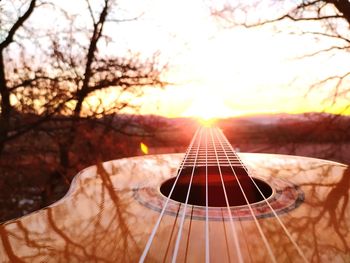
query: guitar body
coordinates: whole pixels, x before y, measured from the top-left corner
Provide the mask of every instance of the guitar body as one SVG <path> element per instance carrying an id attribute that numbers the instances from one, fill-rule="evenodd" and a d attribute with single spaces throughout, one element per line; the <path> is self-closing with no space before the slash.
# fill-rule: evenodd
<path id="1" fill-rule="evenodd" d="M 239 156 L 247 166 L 251 168 L 254 178 L 266 181 L 274 191 L 268 199 L 276 213 L 271 212 L 265 201 L 257 202 L 251 205 L 252 211 L 247 206 L 223 207 L 209 207 L 207 216 L 204 207 L 183 204 L 173 200 L 169 201 L 145 257 L 145 262 L 170 262 L 176 246 L 179 230 L 181 225 L 181 235 L 178 243 L 177 262 L 204 262 L 207 255 L 211 262 L 237 262 L 240 258 L 245 262 L 270 262 L 269 253 L 272 252 L 278 262 L 305 262 L 292 241 L 293 239 L 309 262 L 350 262 L 350 209 L 349 198 L 350 172 L 348 167 L 338 163 L 317 159 L 280 155 L 238 153 Z M 67 195 L 55 204 L 29 215 L 5 223 L 0 226 L 0 262 L 137 262 L 145 249 L 167 198 L 159 191 L 162 183 L 175 176 L 184 154 L 168 154 L 120 159 L 87 168 L 76 176 Z M 208 220 L 208 235 L 206 238 L 205 229 Z M 266 240 L 262 238 L 260 230 L 264 233 Z M 281 226 L 281 221 L 288 231 Z M 266 246 L 266 241 L 271 251 Z"/>

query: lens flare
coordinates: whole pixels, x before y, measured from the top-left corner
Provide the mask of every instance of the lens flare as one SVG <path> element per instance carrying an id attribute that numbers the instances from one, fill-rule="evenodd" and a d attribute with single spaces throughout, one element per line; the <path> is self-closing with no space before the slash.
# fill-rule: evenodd
<path id="1" fill-rule="evenodd" d="M 144 154 L 148 154 L 149 152 L 148 146 L 145 144 L 141 142 L 140 145 L 141 152 Z"/>

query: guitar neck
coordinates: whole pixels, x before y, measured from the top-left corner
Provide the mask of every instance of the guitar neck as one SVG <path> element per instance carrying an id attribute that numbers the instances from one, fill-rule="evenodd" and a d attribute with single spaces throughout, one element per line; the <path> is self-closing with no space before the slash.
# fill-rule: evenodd
<path id="1" fill-rule="evenodd" d="M 206 166 L 225 167 L 229 166 L 236 167 L 240 167 L 244 168 L 244 164 L 243 164 L 230 144 L 225 136 L 218 127 L 200 127 L 195 134 L 187 151 L 182 163 L 184 167 L 193 167 Z"/>

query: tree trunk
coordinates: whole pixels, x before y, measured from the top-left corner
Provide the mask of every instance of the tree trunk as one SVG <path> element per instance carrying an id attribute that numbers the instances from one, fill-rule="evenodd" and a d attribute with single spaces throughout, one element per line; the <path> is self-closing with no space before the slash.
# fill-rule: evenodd
<path id="1" fill-rule="evenodd" d="M 81 121 L 79 119 L 81 114 L 83 103 L 90 91 L 89 89 L 89 85 L 92 75 L 92 65 L 94 61 L 95 57 L 95 53 L 97 49 L 97 44 L 101 37 L 103 28 L 108 12 L 108 0 L 105 0 L 105 4 L 100 14 L 98 22 L 94 24 L 94 29 L 90 40 L 88 52 L 86 56 L 87 61 L 86 62 L 83 82 L 81 88 L 77 90 L 76 97 L 77 95 L 77 103 L 74 109 L 72 118 L 72 122 L 69 133 L 64 141 L 63 145 L 60 145 L 60 164 L 66 173 L 70 163 L 69 160 L 69 154 L 70 150 L 76 139 L 77 134 L 77 130 Z"/>
<path id="2" fill-rule="evenodd" d="M 350 4 L 349 0 L 332 0 L 328 2 L 332 3 L 338 10 L 338 11 L 342 13 L 344 17 L 344 20 L 345 18 L 350 25 Z"/>
<path id="3" fill-rule="evenodd" d="M 10 127 L 10 116 L 12 109 L 12 107 L 10 101 L 10 93 L 6 84 L 5 72 L 2 49 L 0 52 L 0 87 L 1 103 L 0 124 L 0 157 L 3 151 Z"/>
<path id="4" fill-rule="evenodd" d="M 31 0 L 27 9 L 22 16 L 20 16 L 10 29 L 6 37 L 0 44 L 0 89 L 1 103 L 0 126 L 0 157 L 3 152 L 4 147 L 7 139 L 10 128 L 10 118 L 12 107 L 10 101 L 10 92 L 7 85 L 5 74 L 5 66 L 3 54 L 5 48 L 9 46 L 14 40 L 14 36 L 19 28 L 21 28 L 23 24 L 30 16 L 34 10 L 37 0 Z"/>

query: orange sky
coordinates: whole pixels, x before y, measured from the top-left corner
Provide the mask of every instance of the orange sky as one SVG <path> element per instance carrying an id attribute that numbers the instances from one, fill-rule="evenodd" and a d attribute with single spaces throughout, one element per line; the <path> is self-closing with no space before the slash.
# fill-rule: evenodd
<path id="1" fill-rule="evenodd" d="M 205 2 L 201 0 L 180 0 L 176 1 L 164 0 L 126 1 L 120 2 L 132 15 L 144 13 L 138 21 L 125 23 L 111 27 L 106 27 L 106 33 L 116 37 L 116 45 L 105 46 L 105 52 L 114 52 L 122 54 L 123 50 L 131 49 L 147 55 L 159 50 L 163 59 L 169 61 L 169 70 L 164 75 L 164 79 L 177 83 L 162 90 L 149 89 L 144 97 L 135 101 L 141 106 L 140 114 L 158 114 L 170 117 L 185 116 L 214 117 L 224 117 L 262 113 L 277 113 L 281 112 L 296 113 L 315 111 L 339 112 L 347 103 L 345 99 L 332 106 L 322 102 L 331 90 L 329 86 L 305 96 L 309 85 L 331 74 L 340 74 L 348 70 L 348 55 L 344 54 L 299 60 L 294 58 L 312 52 L 317 48 L 329 45 L 327 41 L 317 41 L 309 37 L 304 37 L 288 34 L 288 29 L 294 24 L 284 23 L 282 33 L 276 34 L 272 27 L 252 29 L 234 28 L 223 28 L 221 24 L 211 16 Z M 81 4 L 77 0 L 72 7 L 72 1 L 65 1 L 61 4 L 69 6 L 78 13 L 81 13 Z M 109 93 L 108 97 L 103 96 L 106 104 L 118 95 Z M 316 28 L 318 24 L 308 24 L 312 28 Z"/>

